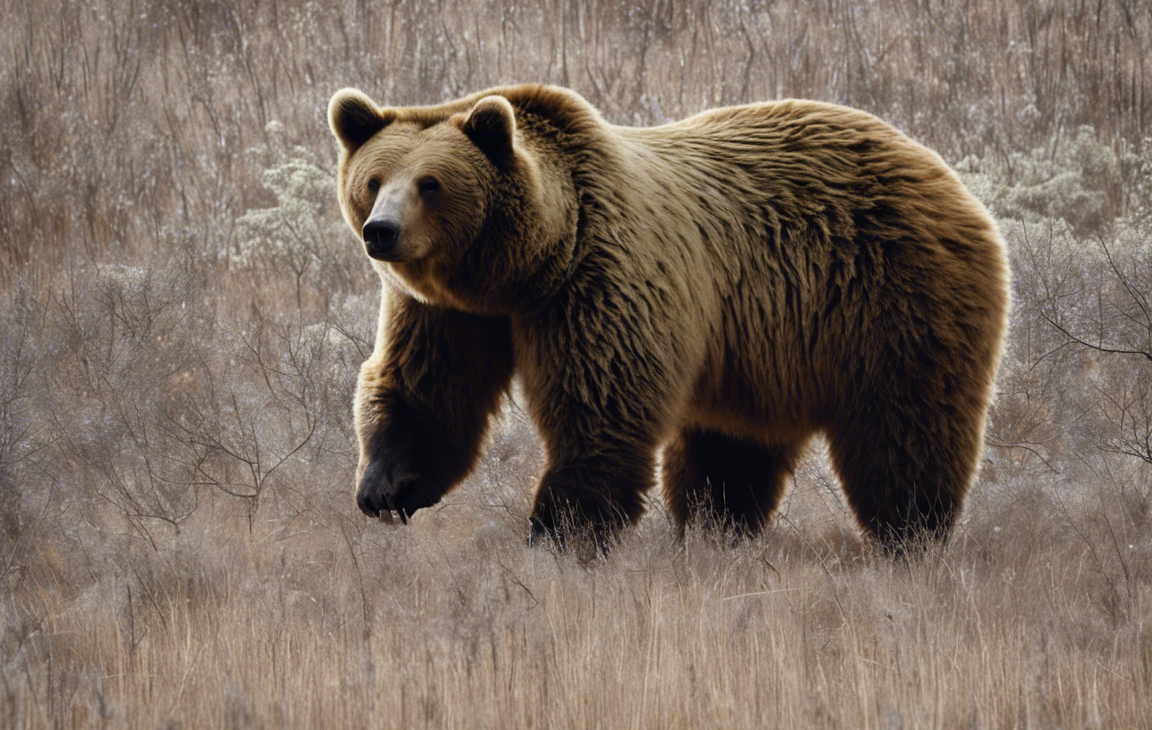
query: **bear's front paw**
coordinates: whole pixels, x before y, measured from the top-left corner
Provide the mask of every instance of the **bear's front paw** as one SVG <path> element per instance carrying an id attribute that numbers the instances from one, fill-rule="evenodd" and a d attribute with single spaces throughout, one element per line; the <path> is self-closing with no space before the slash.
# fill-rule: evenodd
<path id="1" fill-rule="evenodd" d="M 390 523 L 397 519 L 406 524 L 409 516 L 419 509 L 435 504 L 438 500 L 418 473 L 402 459 L 377 458 L 369 462 L 360 479 L 356 497 L 358 506 L 366 515 L 379 518 L 383 521 Z"/>

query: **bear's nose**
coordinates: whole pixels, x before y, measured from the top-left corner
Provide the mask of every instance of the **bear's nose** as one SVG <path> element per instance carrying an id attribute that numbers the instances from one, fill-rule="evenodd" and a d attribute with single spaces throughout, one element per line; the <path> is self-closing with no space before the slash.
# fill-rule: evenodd
<path id="1" fill-rule="evenodd" d="M 375 259 L 388 261 L 393 259 L 401 228 L 397 222 L 386 219 L 371 219 L 363 226 L 363 237 L 368 255 Z"/>

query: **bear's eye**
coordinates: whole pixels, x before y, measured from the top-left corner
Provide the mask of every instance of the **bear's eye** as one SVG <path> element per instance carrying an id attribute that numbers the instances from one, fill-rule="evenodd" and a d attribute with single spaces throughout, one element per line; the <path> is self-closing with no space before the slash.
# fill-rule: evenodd
<path id="1" fill-rule="evenodd" d="M 378 178 L 370 178 L 367 184 L 368 193 L 375 195 L 379 191 L 381 184 Z"/>
<path id="2" fill-rule="evenodd" d="M 424 177 L 418 183 L 418 189 L 421 194 L 430 194 L 438 192 L 440 188 L 440 184 L 435 178 L 429 177 Z"/>

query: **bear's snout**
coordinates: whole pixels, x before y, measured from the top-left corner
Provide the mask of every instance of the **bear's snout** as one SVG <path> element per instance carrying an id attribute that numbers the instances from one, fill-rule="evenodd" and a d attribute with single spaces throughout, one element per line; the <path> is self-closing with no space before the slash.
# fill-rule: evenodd
<path id="1" fill-rule="evenodd" d="M 395 261 L 397 245 L 400 235 L 400 226 L 398 222 L 388 219 L 379 218 L 370 220 L 363 226 L 363 237 L 367 253 L 371 258 L 383 261 Z"/>

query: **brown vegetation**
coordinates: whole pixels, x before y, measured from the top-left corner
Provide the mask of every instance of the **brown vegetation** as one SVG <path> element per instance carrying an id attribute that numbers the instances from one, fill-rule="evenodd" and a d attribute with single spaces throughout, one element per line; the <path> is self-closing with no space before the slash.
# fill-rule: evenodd
<path id="1" fill-rule="evenodd" d="M 514 726 L 599 727 L 1149 727 L 1152 717 L 1152 146 L 1152 11 L 1147 3 L 1016 2 L 738 3 L 730 0 L 558 3 L 119 2 L 9 2 L 2 2 L 0 167 L 0 713 L 14 727 Z M 606 561 L 525 548 L 522 538 L 540 451 L 523 413 L 510 402 L 480 470 L 441 507 L 394 531 L 360 518 L 350 495 L 355 456 L 349 404 L 357 365 L 370 351 L 378 286 L 339 218 L 330 174 L 336 154 L 323 115 L 332 90 L 351 84 L 393 104 L 433 103 L 493 84 L 528 80 L 571 85 L 618 123 L 651 124 L 729 102 L 797 95 L 849 104 L 877 113 L 941 152 L 998 217 L 1015 266 L 1016 308 L 983 470 L 952 543 L 920 561 L 891 563 L 860 540 L 818 452 L 798 469 L 784 508 L 762 539 L 739 544 L 694 530 L 680 543 L 658 506 Z"/>

